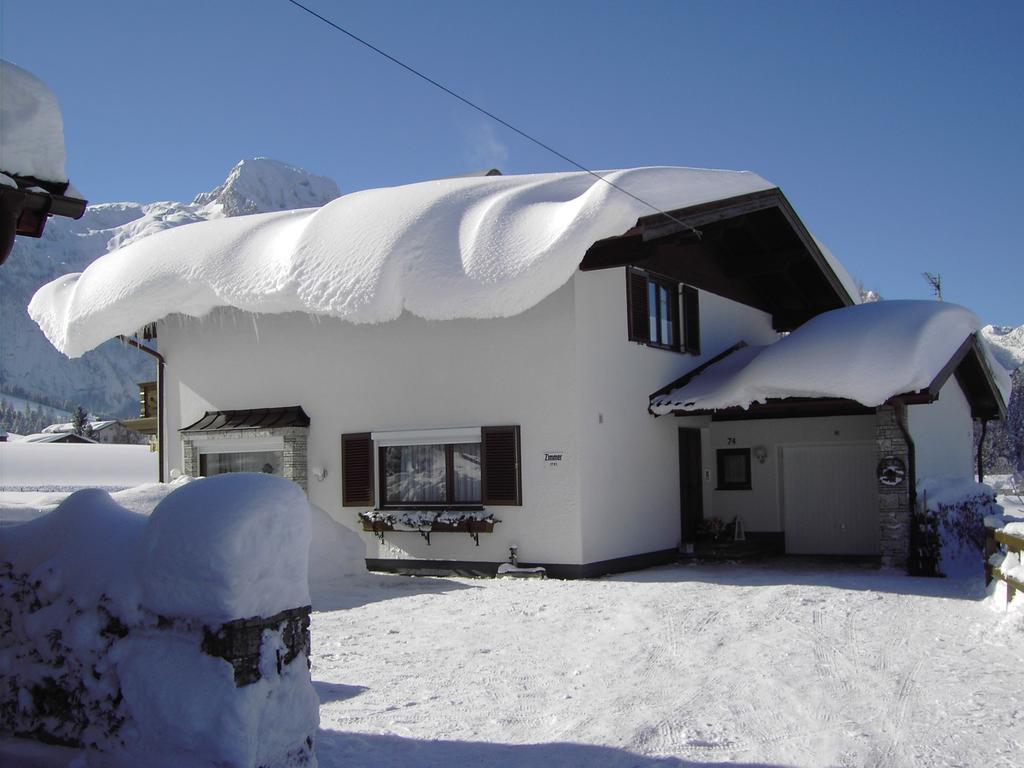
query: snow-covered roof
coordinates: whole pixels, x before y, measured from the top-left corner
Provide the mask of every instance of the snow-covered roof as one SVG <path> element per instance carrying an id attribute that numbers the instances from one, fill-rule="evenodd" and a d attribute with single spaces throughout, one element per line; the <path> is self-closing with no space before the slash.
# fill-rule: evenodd
<path id="1" fill-rule="evenodd" d="M 743 408 L 772 399 L 799 398 L 842 398 L 870 407 L 881 405 L 894 396 L 926 390 L 971 336 L 979 331 L 982 324 L 972 312 L 954 304 L 929 301 L 898 300 L 862 304 L 820 314 L 774 344 L 763 346 L 742 346 L 676 386 L 651 397 L 650 410 L 656 414 Z M 977 342 L 1004 404 L 1009 400 L 1010 379 L 1005 370 L 992 358 L 983 340 Z"/>
<path id="2" fill-rule="evenodd" d="M 44 432 L 27 435 L 20 438 L 19 442 L 28 443 L 52 443 L 69 439 L 69 433 L 58 432 L 50 433 Z M 75 435 L 75 439 L 85 443 L 96 443 L 97 441 L 81 435 Z"/>
<path id="3" fill-rule="evenodd" d="M 74 424 L 71 422 L 51 424 L 44 428 L 42 432 L 46 434 L 66 434 L 74 431 Z M 91 428 L 93 432 L 97 432 L 118 423 L 116 420 L 94 420 L 89 422 Z"/>
<path id="4" fill-rule="evenodd" d="M 7 61 L 0 60 L 0 171 L 14 175 L 30 177 L 43 181 L 62 183 L 67 181 L 65 170 L 65 153 L 62 118 L 56 98 L 43 82 L 27 71 Z"/>
<path id="5" fill-rule="evenodd" d="M 118 334 L 129 334 L 174 312 L 199 317 L 218 307 L 228 306 L 259 313 L 303 312 L 367 324 L 394 320 L 405 310 L 426 319 L 511 317 L 528 309 L 566 283 L 594 242 L 623 233 L 652 210 L 589 174 L 580 172 L 448 179 L 349 193 L 317 209 L 270 213 L 198 223 L 153 235 L 100 258 L 81 273 L 64 276 L 42 287 L 32 299 L 28 311 L 57 349 L 74 358 Z M 679 209 L 775 188 L 771 183 L 750 172 L 654 167 L 603 172 L 607 179 L 663 210 Z M 835 260 L 835 272 L 853 285 Z"/>

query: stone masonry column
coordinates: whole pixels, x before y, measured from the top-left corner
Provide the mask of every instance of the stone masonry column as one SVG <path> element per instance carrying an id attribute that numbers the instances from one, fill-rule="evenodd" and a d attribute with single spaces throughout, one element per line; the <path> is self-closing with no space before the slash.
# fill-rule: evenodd
<path id="1" fill-rule="evenodd" d="M 879 507 L 881 561 L 884 566 L 902 569 L 906 569 L 910 545 L 911 516 L 910 501 L 910 476 L 909 468 L 902 481 L 897 485 L 888 485 L 877 480 Z M 905 467 L 910 467 L 910 448 L 899 425 L 896 407 L 885 405 L 876 409 L 876 433 L 877 455 L 879 463 L 893 456 L 900 459 Z"/>

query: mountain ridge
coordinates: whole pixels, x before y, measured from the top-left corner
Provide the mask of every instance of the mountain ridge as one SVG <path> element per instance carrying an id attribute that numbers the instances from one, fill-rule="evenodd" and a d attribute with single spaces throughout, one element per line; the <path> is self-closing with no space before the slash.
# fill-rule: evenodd
<path id="1" fill-rule="evenodd" d="M 136 383 L 155 377 L 151 359 L 113 340 L 72 361 L 52 347 L 25 311 L 30 299 L 40 286 L 60 276 L 81 271 L 96 258 L 157 232 L 186 224 L 218 218 L 323 205 L 341 194 L 335 181 L 278 161 L 260 157 L 242 160 L 231 169 L 224 182 L 209 192 L 200 193 L 190 202 L 161 201 L 151 203 L 115 202 L 90 205 L 80 220 L 52 218 L 41 239 L 19 238 L 0 274 L 0 327 L 4 328 L 5 341 L 0 350 L 0 395 L 38 396 L 43 401 L 85 406 L 90 412 L 112 416 L 134 416 L 138 395 Z"/>

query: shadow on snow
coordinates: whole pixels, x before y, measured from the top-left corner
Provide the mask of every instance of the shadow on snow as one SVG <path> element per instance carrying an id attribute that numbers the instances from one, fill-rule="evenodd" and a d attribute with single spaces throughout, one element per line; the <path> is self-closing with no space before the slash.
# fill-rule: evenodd
<path id="1" fill-rule="evenodd" d="M 321 705 L 353 698 L 368 690 L 367 686 L 341 684 L 322 681 L 313 680 L 312 684 L 320 701 Z"/>
<path id="2" fill-rule="evenodd" d="M 361 574 L 325 582 L 311 582 L 310 589 L 314 613 L 349 609 L 376 602 L 422 594 L 440 594 L 465 589 L 476 589 L 473 585 L 446 578 L 434 577 L 416 577 L 365 572 Z"/>
<path id="3" fill-rule="evenodd" d="M 548 768 L 669 768 L 695 768 L 721 764 L 682 760 L 672 757 L 645 756 L 612 747 L 561 742 L 542 744 L 496 744 L 492 743 L 436 740 L 421 740 L 389 735 L 351 733 L 320 729 L 317 734 L 316 751 L 320 768 L 407 768 L 412 765 L 421 768 L 531 768 L 537 766 Z M 737 768 L 783 768 L 775 763 L 728 763 Z"/>
<path id="4" fill-rule="evenodd" d="M 766 586 L 799 585 L 829 587 L 839 589 L 970 600 L 979 600 L 985 597 L 984 582 L 979 561 L 978 578 L 970 580 L 908 576 L 899 571 L 881 568 L 876 564 L 818 558 L 781 557 L 747 562 L 698 563 L 664 566 L 606 577 L 608 581 L 636 583 L 702 583 L 730 586 Z"/>

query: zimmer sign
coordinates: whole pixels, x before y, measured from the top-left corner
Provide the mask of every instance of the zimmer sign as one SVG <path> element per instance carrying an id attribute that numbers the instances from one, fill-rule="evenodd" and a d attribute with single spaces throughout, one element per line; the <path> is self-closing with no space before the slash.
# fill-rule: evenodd
<path id="1" fill-rule="evenodd" d="M 564 451 L 558 450 L 552 450 L 543 452 L 545 468 L 556 469 L 562 466 L 564 458 Z"/>

